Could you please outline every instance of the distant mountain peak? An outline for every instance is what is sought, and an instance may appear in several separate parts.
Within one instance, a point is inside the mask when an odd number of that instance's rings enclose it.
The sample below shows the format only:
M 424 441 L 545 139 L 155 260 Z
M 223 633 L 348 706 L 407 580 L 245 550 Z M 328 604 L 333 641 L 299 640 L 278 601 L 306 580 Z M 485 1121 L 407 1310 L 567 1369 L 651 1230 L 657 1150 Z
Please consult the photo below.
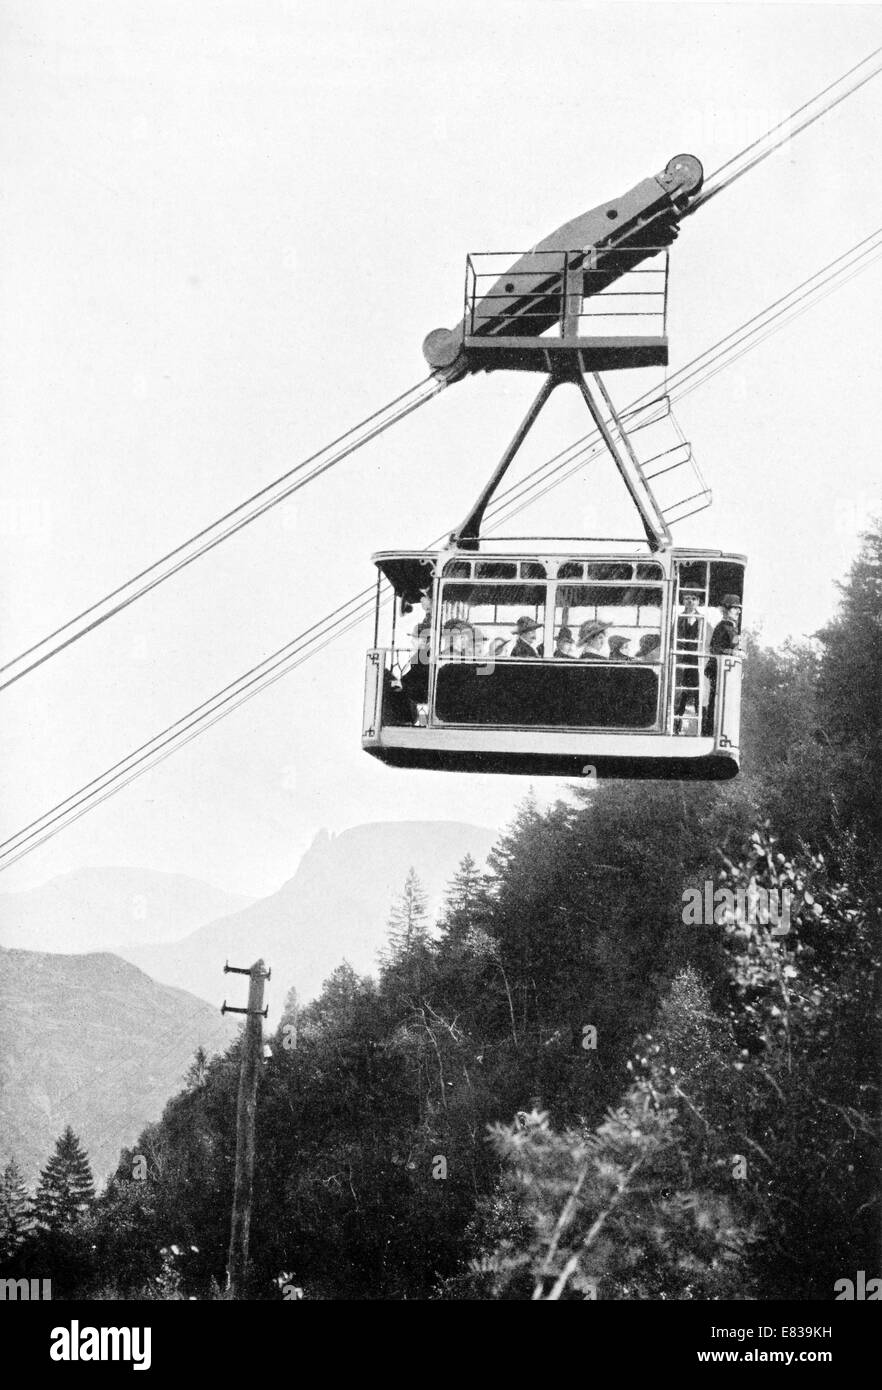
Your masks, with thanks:
M 422 882 L 432 914 L 436 912 L 465 854 L 482 865 L 496 837 L 491 829 L 453 821 L 401 821 L 363 823 L 337 833 L 320 830 L 303 856 L 294 875 L 273 894 L 197 930 L 175 943 L 122 946 L 119 952 L 158 979 L 187 988 L 220 1005 L 223 987 L 222 965 L 226 957 L 241 964 L 263 956 L 274 972 L 268 994 L 271 1018 L 276 1016 L 293 984 L 304 1002 L 319 991 L 323 982 L 345 957 L 359 974 L 375 973 L 378 951 L 385 944 L 389 912 L 412 867 Z

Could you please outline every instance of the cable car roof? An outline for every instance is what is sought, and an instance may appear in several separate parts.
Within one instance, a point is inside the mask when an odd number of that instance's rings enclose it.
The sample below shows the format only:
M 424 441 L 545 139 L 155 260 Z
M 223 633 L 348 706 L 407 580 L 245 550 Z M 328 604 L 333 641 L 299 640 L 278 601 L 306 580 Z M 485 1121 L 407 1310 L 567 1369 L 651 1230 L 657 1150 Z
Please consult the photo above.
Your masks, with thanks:
M 675 547 L 663 552 L 651 552 L 643 543 L 629 551 L 621 548 L 606 550 L 578 548 L 554 551 L 522 548 L 516 552 L 447 548 L 436 551 L 401 551 L 379 552 L 372 557 L 374 563 L 399 596 L 415 604 L 421 592 L 430 586 L 435 576 L 447 569 L 451 562 L 462 561 L 483 564 L 494 561 L 512 561 L 546 563 L 550 561 L 557 563 L 571 559 L 608 561 L 618 559 L 632 561 L 642 559 L 663 564 L 665 554 L 676 560 L 689 559 L 725 560 L 746 565 L 747 556 L 717 549 L 688 546 Z

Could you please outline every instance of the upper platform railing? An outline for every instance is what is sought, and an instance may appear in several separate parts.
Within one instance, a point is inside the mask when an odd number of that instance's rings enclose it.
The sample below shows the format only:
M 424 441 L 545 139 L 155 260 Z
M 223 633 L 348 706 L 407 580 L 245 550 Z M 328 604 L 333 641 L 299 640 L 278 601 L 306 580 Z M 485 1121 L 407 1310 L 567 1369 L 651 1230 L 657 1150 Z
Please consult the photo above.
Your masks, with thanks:
M 669 255 L 666 248 L 649 248 L 645 261 L 621 270 L 611 267 L 609 253 L 601 257 L 582 249 L 526 253 L 492 252 L 471 253 L 466 260 L 463 327 L 463 348 L 473 367 L 545 370 L 561 369 L 568 354 L 580 371 L 594 371 L 633 366 L 665 365 L 669 354 L 666 334 Z M 529 257 L 530 270 L 516 269 Z

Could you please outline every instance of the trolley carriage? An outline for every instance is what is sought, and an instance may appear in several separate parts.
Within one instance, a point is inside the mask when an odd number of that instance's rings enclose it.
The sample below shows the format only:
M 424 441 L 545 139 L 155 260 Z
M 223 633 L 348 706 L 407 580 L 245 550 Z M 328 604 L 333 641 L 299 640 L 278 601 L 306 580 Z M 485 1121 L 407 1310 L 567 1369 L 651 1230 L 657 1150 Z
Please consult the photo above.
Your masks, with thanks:
M 677 626 L 684 592 L 696 595 L 704 631 L 709 637 L 722 597 L 742 594 L 745 557 L 713 551 L 673 549 L 655 554 L 494 554 L 453 551 L 379 554 L 375 558 L 380 578 L 393 588 L 394 604 L 384 603 L 383 584 L 378 582 L 377 621 L 389 622 L 388 642 L 375 644 L 367 655 L 363 748 L 383 761 L 401 767 L 566 776 L 726 779 L 738 772 L 741 675 L 741 653 L 710 657 L 706 640 L 699 649 L 677 642 Z M 621 661 L 555 657 L 556 636 L 563 626 L 574 630 L 593 618 L 630 637 L 637 653 L 641 638 L 658 635 L 660 648 L 652 658 Z M 425 708 L 417 721 L 400 688 L 400 676 L 421 660 L 427 669 Z M 510 655 L 513 628 L 524 614 L 538 623 L 537 637 L 544 654 L 533 659 Z M 413 648 L 411 607 L 428 587 L 432 597 L 432 624 L 427 642 Z M 444 640 L 445 626 L 456 620 L 470 639 L 453 647 Z M 713 698 L 711 731 L 703 735 L 701 715 Z M 695 688 L 695 718 L 684 717 L 683 702 Z M 715 682 L 706 674 L 711 661 L 718 667 Z
M 685 441 L 646 460 L 634 442 L 650 415 L 621 418 L 599 373 L 667 364 L 668 248 L 702 186 L 702 164 L 692 155 L 679 155 L 657 176 L 563 226 L 512 262 L 511 255 L 484 253 L 468 257 L 463 319 L 455 329 L 435 329 L 424 341 L 423 352 L 437 377 L 451 382 L 474 371 L 539 371 L 545 378 L 528 413 L 478 499 L 442 551 L 378 553 L 377 623 L 368 657 L 362 746 L 382 761 L 401 767 L 566 776 L 726 779 L 738 772 L 742 657 L 734 640 L 715 654 L 709 643 L 724 598 L 742 604 L 745 557 L 673 545 L 671 526 L 709 505 L 710 497 Z M 645 541 L 523 539 L 507 552 L 498 540 L 489 552 L 480 534 L 486 508 L 551 393 L 565 382 L 577 387 L 639 515 Z M 554 652 L 562 628 L 616 634 L 612 648 L 582 651 L 575 659 Z M 431 597 L 431 618 L 420 623 L 417 650 L 407 618 L 427 592 Z M 659 493 L 686 466 L 696 478 L 674 501 Z M 380 643 L 384 579 L 393 592 L 391 630 Z M 687 593 L 700 617 L 679 624 Z M 535 644 L 511 641 L 515 633 L 532 631 Z

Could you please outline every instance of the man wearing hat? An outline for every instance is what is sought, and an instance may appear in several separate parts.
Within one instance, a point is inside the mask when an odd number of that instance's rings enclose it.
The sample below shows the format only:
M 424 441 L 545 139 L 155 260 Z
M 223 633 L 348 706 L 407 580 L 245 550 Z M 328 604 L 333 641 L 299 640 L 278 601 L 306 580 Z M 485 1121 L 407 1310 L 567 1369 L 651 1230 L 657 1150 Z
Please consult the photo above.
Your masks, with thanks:
M 610 662 L 628 662 L 632 659 L 630 654 L 626 649 L 630 644 L 631 639 L 628 636 L 620 634 L 615 634 L 608 639 L 609 655 Z
M 518 618 L 513 631 L 516 640 L 509 654 L 512 657 L 530 657 L 535 658 L 543 656 L 543 645 L 537 642 L 537 635 L 542 629 L 542 624 L 527 616 L 523 616 Z
M 602 661 L 606 659 L 601 649 L 604 636 L 611 624 L 597 620 L 586 620 L 579 628 L 578 641 L 581 648 L 580 659 Z
M 572 659 L 576 659 L 577 655 L 574 641 L 571 629 L 567 626 L 562 626 L 557 635 L 554 653 L 554 658 Z
M 727 655 L 739 649 L 740 639 L 738 628 L 741 609 L 741 601 L 737 594 L 730 593 L 723 596 L 720 605 L 722 616 L 721 620 L 715 627 L 710 640 L 709 649 L 711 656 L 706 665 L 705 670 L 708 686 L 708 702 L 703 712 L 702 727 L 702 736 L 713 736 L 714 713 L 718 671 L 717 657 Z
M 699 596 L 693 592 L 683 591 L 681 597 L 682 613 L 677 617 L 676 634 L 677 661 L 675 674 L 676 694 L 674 709 L 675 719 L 675 732 L 681 732 L 679 718 L 689 711 L 690 717 L 697 711 L 700 684 L 699 671 L 699 652 L 703 645 L 704 623 L 699 611 Z

